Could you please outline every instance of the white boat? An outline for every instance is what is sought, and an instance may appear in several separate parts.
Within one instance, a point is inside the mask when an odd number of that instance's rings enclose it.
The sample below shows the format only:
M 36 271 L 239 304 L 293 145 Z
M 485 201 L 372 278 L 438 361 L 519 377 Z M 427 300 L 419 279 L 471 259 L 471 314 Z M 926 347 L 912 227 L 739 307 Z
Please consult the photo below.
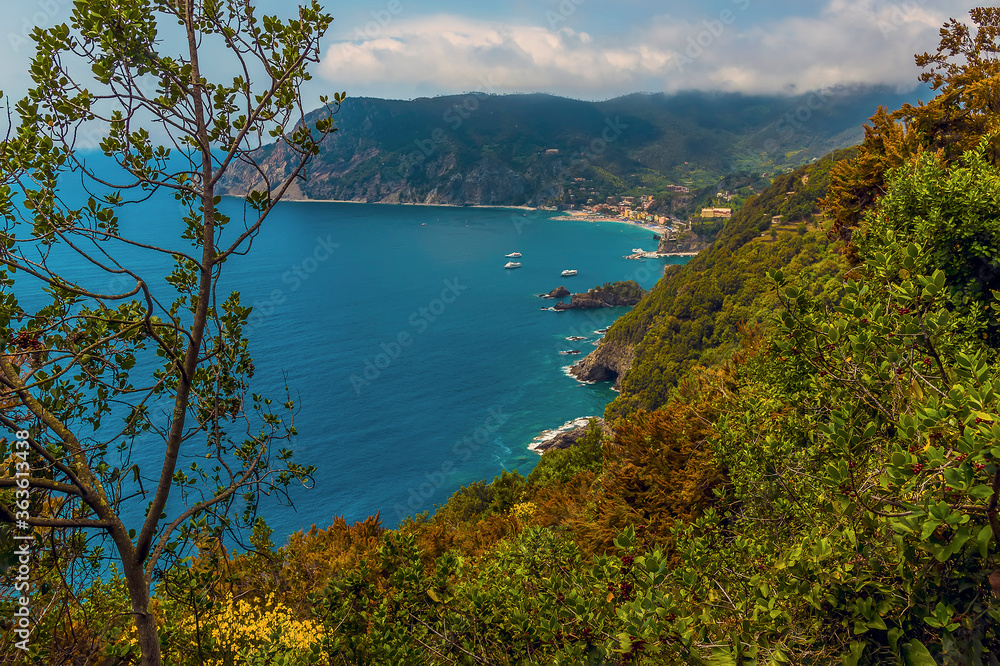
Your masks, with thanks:
M 518 252 L 515 252 L 505 255 L 505 257 L 510 258 L 518 258 L 522 257 L 522 254 Z
M 568 269 L 563 271 L 562 271 L 561 275 L 564 277 L 574 276 L 578 274 L 578 270 Z
M 509 262 L 503 267 L 506 269 L 512 269 L 521 267 L 521 263 L 517 262 Z

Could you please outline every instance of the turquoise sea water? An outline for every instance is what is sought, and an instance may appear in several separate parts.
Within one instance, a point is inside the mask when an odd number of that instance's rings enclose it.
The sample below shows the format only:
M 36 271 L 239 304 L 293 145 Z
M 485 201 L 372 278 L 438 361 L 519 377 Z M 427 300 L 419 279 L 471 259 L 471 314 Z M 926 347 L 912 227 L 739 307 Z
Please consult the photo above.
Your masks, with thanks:
M 257 369 L 250 388 L 283 403 L 286 384 L 297 407 L 295 423 L 299 434 L 292 445 L 297 461 L 317 465 L 315 488 L 291 492 L 294 508 L 263 497 L 261 512 L 279 535 L 330 523 L 337 514 L 355 522 L 379 511 L 386 526 L 442 503 L 462 485 L 494 477 L 505 469 L 529 473 L 539 458 L 525 447 L 541 432 L 582 416 L 600 415 L 615 395 L 610 384 L 583 385 L 567 375 L 564 369 L 594 349 L 598 330 L 607 327 L 626 310 L 543 312 L 555 302 L 536 297 L 562 284 L 575 293 L 609 281 L 635 279 L 648 290 L 663 272 L 664 260 L 632 261 L 623 258 L 634 248 L 655 249 L 652 231 L 621 223 L 591 223 L 541 212 L 502 209 L 283 202 L 274 210 L 248 255 L 233 257 L 225 266 L 223 287 L 240 290 L 244 304 L 253 305 L 248 334 Z M 141 206 L 123 209 L 122 233 L 144 241 L 177 240 L 180 213 L 171 197 L 158 195 Z M 132 247 L 118 256 L 145 275 L 166 276 L 170 260 Z M 158 474 L 160 459 L 155 443 L 134 454 L 145 475 Z M 122 289 L 102 274 L 90 286 L 105 293 Z M 241 201 L 227 199 L 222 206 L 240 227 Z M 521 269 L 505 270 L 506 253 L 522 252 Z M 94 267 L 76 260 L 74 274 L 86 276 Z M 563 269 L 578 269 L 577 277 L 560 277 Z M 136 503 L 134 519 L 141 518 L 144 503 Z M 582 351 L 578 357 L 559 354 L 571 348 Z M 586 336 L 584 341 L 568 342 L 570 336 Z
M 335 514 L 355 521 L 379 511 L 387 524 L 442 503 L 461 485 L 495 476 L 505 469 L 529 473 L 539 458 L 525 447 L 538 434 L 579 416 L 600 415 L 614 396 L 610 384 L 583 385 L 565 374 L 565 368 L 594 349 L 595 331 L 607 327 L 626 310 L 543 312 L 552 302 L 536 297 L 562 284 L 574 292 L 613 280 L 635 279 L 649 289 L 662 273 L 664 260 L 632 261 L 623 258 L 634 248 L 655 249 L 652 232 L 620 223 L 592 223 L 517 210 L 290 202 L 281 204 L 250 256 L 227 267 L 247 302 L 255 305 L 250 338 L 258 372 L 255 381 L 274 387 L 284 380 L 298 396 L 296 454 L 318 466 L 316 489 L 294 495 L 296 510 L 270 506 L 264 514 L 280 531 L 327 524 Z M 506 253 L 522 252 L 521 269 L 505 270 Z M 561 278 L 561 270 L 578 269 L 576 277 Z M 560 355 L 571 348 L 581 350 L 581 356 Z M 570 336 L 587 336 L 586 341 L 568 342 Z

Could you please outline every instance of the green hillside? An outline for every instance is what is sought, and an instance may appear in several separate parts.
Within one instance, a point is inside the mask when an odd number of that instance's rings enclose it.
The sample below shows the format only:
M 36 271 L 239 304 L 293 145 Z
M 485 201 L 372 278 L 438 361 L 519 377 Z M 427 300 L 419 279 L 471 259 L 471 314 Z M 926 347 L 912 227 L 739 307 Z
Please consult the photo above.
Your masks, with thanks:
M 701 93 L 632 95 L 602 102 L 588 102 L 538 94 L 505 96 L 478 94 L 399 101 L 364 98 L 347 100 L 336 118 L 340 131 L 325 141 L 319 156 L 309 166 L 299 194 L 305 198 L 461 204 L 536 205 L 583 204 L 629 193 L 662 194 L 668 184 L 713 188 L 726 175 L 739 172 L 773 173 L 805 163 L 861 139 L 861 124 L 875 105 L 912 101 L 912 95 L 900 95 L 881 88 L 845 88 L 795 97 L 772 97 Z M 290 156 L 280 149 L 266 148 L 265 171 L 284 174 Z M 231 192 L 241 192 L 256 185 L 256 175 L 244 170 L 227 182 Z
M 387 529 L 377 515 L 351 525 L 341 518 L 276 545 L 262 517 L 238 552 L 227 548 L 222 531 L 192 528 L 193 553 L 155 576 L 153 602 L 166 663 L 183 665 L 452 664 L 795 666 L 983 666 L 1000 664 L 1000 209 L 1000 59 L 1000 8 L 971 11 L 972 24 L 946 23 L 938 51 L 917 57 L 937 95 L 925 104 L 875 112 L 859 146 L 832 153 L 778 177 L 766 191 L 748 200 L 706 253 L 666 274 L 578 370 L 619 377 L 623 393 L 571 448 L 547 451 L 527 478 L 513 471 L 463 487 L 437 509 Z M 33 627 L 31 663 L 135 664 L 138 652 L 126 582 L 115 570 L 83 592 L 71 588 L 73 569 L 47 564 L 44 551 L 34 571 L 34 608 L 53 608 Z M 57 541 L 57 528 L 44 528 L 69 565 L 86 568 L 91 561 L 77 541 Z M 515 141 L 496 152 L 542 167 L 545 160 Z M 9 654 L 14 633 L 5 631 L 0 644 Z M 556 135 L 570 124 L 545 127 Z
M 610 348 L 635 345 L 636 361 L 620 382 L 621 394 L 608 409 L 608 417 L 622 416 L 638 408 L 655 409 L 665 405 L 678 381 L 697 363 L 716 363 L 734 349 L 742 339 L 741 326 L 767 325 L 766 315 L 776 304 L 773 293 L 760 276 L 771 270 L 787 267 L 819 290 L 840 272 L 842 265 L 829 251 L 827 236 L 817 202 L 826 193 L 833 164 L 852 155 L 854 150 L 844 149 L 786 175 L 779 176 L 766 191 L 750 200 L 721 231 L 715 243 L 684 266 L 671 266 L 649 296 L 612 326 L 602 344 Z M 781 219 L 772 238 L 772 220 L 778 215 Z

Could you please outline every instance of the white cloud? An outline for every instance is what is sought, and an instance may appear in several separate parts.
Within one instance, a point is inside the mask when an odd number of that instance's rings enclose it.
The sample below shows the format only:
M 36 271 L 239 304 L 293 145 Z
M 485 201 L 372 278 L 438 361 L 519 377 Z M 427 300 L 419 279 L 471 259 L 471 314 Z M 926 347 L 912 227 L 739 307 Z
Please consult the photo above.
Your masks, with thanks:
M 424 85 L 455 92 L 476 89 L 493 88 L 499 92 L 561 89 L 599 95 L 613 81 L 626 84 L 623 89 L 631 89 L 645 76 L 656 75 L 670 56 L 665 50 L 643 44 L 609 46 L 595 43 L 593 36 L 568 29 L 553 30 L 546 27 L 518 25 L 497 25 L 451 16 L 437 16 L 389 24 L 377 37 L 359 42 L 339 42 L 329 46 L 320 69 L 321 76 L 341 87 L 366 86 L 374 82 L 383 87 L 394 84 L 407 87 Z
M 378 94 L 397 97 L 478 90 L 502 92 L 545 91 L 587 98 L 609 97 L 634 91 L 700 89 L 764 93 L 825 88 L 839 83 L 887 84 L 902 89 L 913 88 L 918 73 L 912 55 L 936 47 L 940 25 L 950 16 L 966 18 L 968 4 L 954 0 L 905 0 L 895 5 L 884 0 L 829 0 L 814 16 L 788 16 L 753 22 L 751 10 L 741 11 L 737 2 L 728 14 L 711 15 L 697 22 L 660 15 L 625 36 L 598 35 L 540 25 L 500 24 L 449 15 L 397 18 L 365 36 L 357 30 L 358 40 L 333 43 L 326 52 L 319 73 L 327 81 L 354 94 Z

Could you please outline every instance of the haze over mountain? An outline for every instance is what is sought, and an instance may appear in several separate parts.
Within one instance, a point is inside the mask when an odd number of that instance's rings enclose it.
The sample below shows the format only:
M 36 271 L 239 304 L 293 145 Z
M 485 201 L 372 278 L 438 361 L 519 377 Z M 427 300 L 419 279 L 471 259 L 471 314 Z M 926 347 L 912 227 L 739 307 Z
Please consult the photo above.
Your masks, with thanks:
M 369 98 L 348 99 L 336 118 L 340 131 L 325 141 L 320 155 L 310 165 L 292 198 L 349 200 L 371 202 L 500 205 L 583 204 L 613 195 L 663 192 L 667 185 L 707 186 L 734 172 L 773 173 L 800 165 L 862 139 L 862 125 L 880 103 L 893 108 L 915 100 L 916 93 L 901 94 L 888 87 L 842 87 L 796 96 L 770 96 L 721 93 L 635 94 L 595 103 L 541 94 L 517 95 L 470 94 L 400 101 Z M 271 178 L 287 172 L 291 161 L 284 149 L 269 146 L 262 149 L 264 170 Z M 259 175 L 244 167 L 227 184 L 229 193 L 240 194 L 261 184 Z M 315 110 L 307 119 L 313 122 L 321 112 Z

